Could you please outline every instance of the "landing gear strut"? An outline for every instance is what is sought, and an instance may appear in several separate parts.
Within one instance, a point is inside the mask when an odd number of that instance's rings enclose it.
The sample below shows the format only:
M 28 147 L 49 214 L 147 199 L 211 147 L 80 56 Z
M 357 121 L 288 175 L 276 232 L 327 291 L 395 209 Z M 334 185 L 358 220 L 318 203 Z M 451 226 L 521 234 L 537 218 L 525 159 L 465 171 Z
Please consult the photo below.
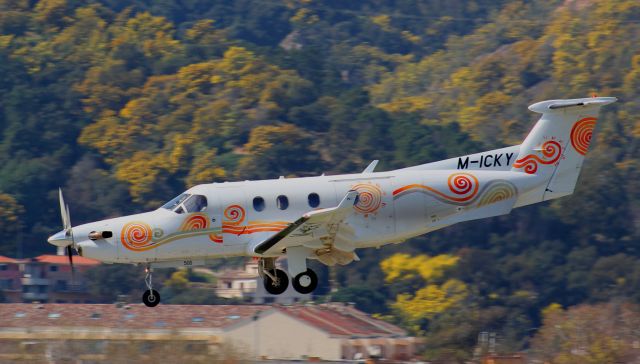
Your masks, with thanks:
M 148 289 L 144 293 L 142 297 L 143 303 L 148 307 L 153 307 L 157 306 L 160 302 L 160 296 L 158 292 L 152 288 L 152 270 L 148 264 L 145 270 L 145 283 Z
M 289 247 L 286 251 L 288 262 L 288 270 L 292 277 L 292 285 L 296 291 L 302 294 L 308 294 L 314 291 L 318 284 L 318 278 L 314 271 L 307 267 L 307 260 L 312 254 L 309 248 L 301 247 Z
M 288 287 L 289 281 L 288 274 L 284 271 L 275 267 L 275 258 L 262 258 L 259 263 L 259 273 L 263 280 L 264 287 L 267 292 L 274 295 L 278 295 L 284 293 Z

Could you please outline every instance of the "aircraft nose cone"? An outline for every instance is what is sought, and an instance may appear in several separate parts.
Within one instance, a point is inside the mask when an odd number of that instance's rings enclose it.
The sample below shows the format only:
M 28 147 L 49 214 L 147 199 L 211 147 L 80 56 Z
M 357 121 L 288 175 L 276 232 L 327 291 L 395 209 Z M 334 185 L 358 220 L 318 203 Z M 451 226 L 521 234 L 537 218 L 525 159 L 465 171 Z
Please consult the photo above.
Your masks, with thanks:
M 47 240 L 49 243 L 55 246 L 61 247 L 65 247 L 72 244 L 72 239 L 70 234 L 68 234 L 66 230 L 63 230 L 49 237 Z

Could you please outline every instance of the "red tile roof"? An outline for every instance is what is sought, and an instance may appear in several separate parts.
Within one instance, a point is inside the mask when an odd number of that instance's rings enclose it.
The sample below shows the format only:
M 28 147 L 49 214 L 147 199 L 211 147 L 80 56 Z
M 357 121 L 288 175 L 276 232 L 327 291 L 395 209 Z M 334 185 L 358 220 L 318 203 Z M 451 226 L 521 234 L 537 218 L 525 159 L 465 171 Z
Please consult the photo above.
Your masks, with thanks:
M 127 305 L 119 308 L 114 304 L 0 304 L 0 328 L 15 327 L 94 327 L 128 329 L 167 329 L 190 328 L 222 328 L 235 323 L 243 319 L 250 319 L 259 311 L 270 310 L 271 306 L 245 305 L 162 305 L 152 308 L 148 308 L 142 304 Z
M 406 332 L 397 326 L 375 319 L 366 314 L 351 307 L 336 303 L 331 304 L 295 306 L 280 306 L 276 308 L 280 311 L 328 333 L 332 335 L 355 337 L 372 337 L 406 335 Z
M 41 255 L 33 259 L 41 263 L 56 264 L 69 264 L 68 257 L 63 255 Z M 79 256 L 73 256 L 73 261 L 74 265 L 98 265 L 102 263 L 97 260 L 92 259 Z
M 301 322 L 312 326 L 333 336 L 356 337 L 386 337 L 407 336 L 406 332 L 397 326 L 372 318 L 368 315 L 353 308 L 338 304 L 280 306 L 256 305 L 170 305 L 162 304 L 154 308 L 148 308 L 141 304 L 136 304 L 119 307 L 113 304 L 0 304 L 0 328 L 51 327 L 92 327 L 126 329 L 178 329 L 185 328 L 222 329 L 237 323 L 245 323 L 253 319 L 258 312 L 276 310 Z
M 2 256 L 0 256 L 0 263 L 18 263 L 18 261 L 14 259 L 8 257 Z

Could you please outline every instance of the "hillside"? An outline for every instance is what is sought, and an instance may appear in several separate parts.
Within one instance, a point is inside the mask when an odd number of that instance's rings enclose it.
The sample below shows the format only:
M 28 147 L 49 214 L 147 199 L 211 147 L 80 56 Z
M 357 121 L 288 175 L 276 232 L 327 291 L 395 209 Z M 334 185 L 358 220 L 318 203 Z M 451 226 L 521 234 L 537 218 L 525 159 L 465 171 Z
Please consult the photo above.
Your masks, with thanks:
M 386 316 L 425 337 L 429 347 L 426 358 L 468 358 L 480 331 L 498 332 L 503 351 L 527 349 L 530 336 L 543 324 L 542 310 L 554 303 L 564 307 L 617 300 L 640 302 L 640 250 L 638 246 L 640 158 L 640 3 L 634 0 L 573 1 L 461 0 L 394 1 L 368 0 L 353 2 L 300 0 L 180 1 L 0 0 L 0 255 L 33 256 L 52 250 L 45 237 L 61 228 L 56 189 L 63 186 L 74 224 L 154 208 L 195 183 L 360 171 L 371 159 L 380 159 L 380 171 L 518 143 L 537 118 L 525 107 L 543 99 L 616 95 L 622 101 L 603 111 L 577 191 L 572 197 L 517 210 L 508 216 L 463 224 L 396 246 L 360 252 L 362 261 L 334 270 L 340 300 L 355 300 L 360 308 Z M 324 293 L 328 291 L 329 272 L 321 267 Z

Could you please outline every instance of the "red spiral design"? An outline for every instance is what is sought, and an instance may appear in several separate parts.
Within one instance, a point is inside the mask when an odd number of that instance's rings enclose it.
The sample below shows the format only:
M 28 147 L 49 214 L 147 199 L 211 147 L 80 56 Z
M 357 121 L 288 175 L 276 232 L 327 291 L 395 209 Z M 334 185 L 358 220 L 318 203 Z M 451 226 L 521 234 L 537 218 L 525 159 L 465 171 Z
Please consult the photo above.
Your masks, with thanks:
M 186 231 L 206 229 L 209 227 L 209 221 L 206 215 L 202 214 L 194 214 L 186 219 L 183 223 L 181 227 L 181 231 Z
M 571 144 L 578 154 L 585 155 L 587 152 L 592 138 L 593 130 L 595 127 L 597 119 L 593 117 L 588 117 L 580 120 L 575 123 L 572 128 L 570 135 Z
M 447 198 L 461 201 L 465 201 L 470 199 L 474 197 L 478 192 L 479 186 L 479 182 L 477 178 L 473 175 L 468 173 L 457 173 L 455 174 L 451 174 L 448 178 L 448 184 L 450 191 L 457 195 L 465 196 L 462 198 L 453 198 L 449 197 Z
M 382 203 L 382 190 L 378 186 L 371 184 L 359 184 L 352 186 L 352 190 L 356 190 L 359 194 L 358 199 L 358 203 L 354 207 L 356 211 L 364 214 L 368 214 L 372 213 L 376 211 L 381 207 Z
M 544 158 L 541 158 L 533 154 L 529 154 L 524 157 L 517 160 L 516 161 L 513 166 L 516 168 L 524 168 L 524 171 L 529 174 L 533 174 L 537 172 L 538 167 L 538 163 L 545 165 L 549 165 L 558 162 L 562 154 L 562 147 L 558 141 L 550 140 L 542 144 L 541 151 Z
M 152 245 L 151 239 L 152 233 L 150 226 L 148 224 L 141 222 L 132 222 L 125 224 L 121 232 L 121 241 L 123 245 L 127 248 L 131 250 L 145 250 Z
M 544 164 L 552 164 L 558 161 L 561 155 L 562 146 L 557 141 L 552 140 L 545 142 L 542 146 L 542 153 L 546 160 L 539 161 Z
M 470 192 L 474 188 L 474 184 L 470 177 L 476 178 L 475 177 L 467 174 L 454 174 L 449 176 L 448 180 L 448 184 L 451 191 L 452 192 L 459 195 L 464 195 Z M 477 182 L 476 187 L 477 189 Z
M 224 210 L 225 223 L 231 225 L 239 225 L 244 221 L 245 217 L 245 210 L 241 206 L 237 205 L 230 205 Z

